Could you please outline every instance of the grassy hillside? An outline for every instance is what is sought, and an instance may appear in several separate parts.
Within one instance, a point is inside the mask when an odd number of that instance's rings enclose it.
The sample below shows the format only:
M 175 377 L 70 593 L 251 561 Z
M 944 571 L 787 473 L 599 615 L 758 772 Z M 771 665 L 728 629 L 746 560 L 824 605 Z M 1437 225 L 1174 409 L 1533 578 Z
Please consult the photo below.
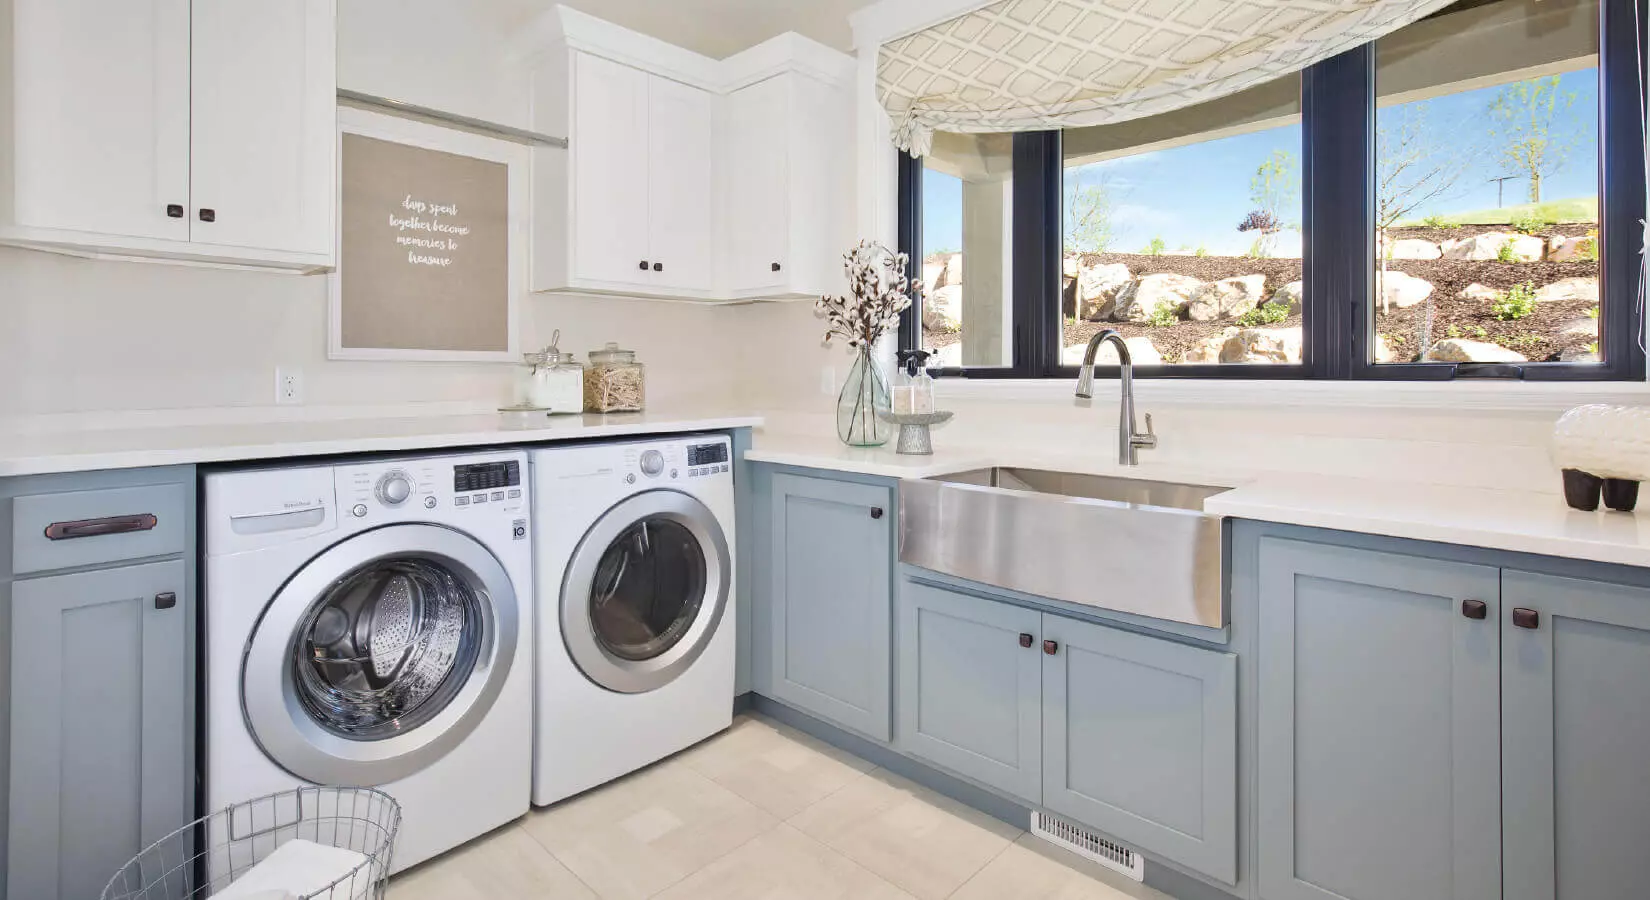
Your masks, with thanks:
M 1596 197 L 1582 197 L 1536 203 L 1529 203 L 1484 210 L 1473 211 L 1439 217 L 1438 224 L 1451 225 L 1491 225 L 1508 224 L 1516 217 L 1534 218 L 1557 223 L 1594 222 L 1598 221 Z M 1400 227 L 1433 224 L 1418 218 L 1403 220 L 1396 224 Z

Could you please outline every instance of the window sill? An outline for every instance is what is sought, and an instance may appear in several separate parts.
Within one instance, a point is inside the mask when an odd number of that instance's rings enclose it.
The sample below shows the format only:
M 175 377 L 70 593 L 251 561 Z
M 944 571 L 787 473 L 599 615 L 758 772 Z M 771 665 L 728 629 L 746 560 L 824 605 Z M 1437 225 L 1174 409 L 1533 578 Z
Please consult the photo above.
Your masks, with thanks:
M 1330 408 L 1443 409 L 1490 411 L 1562 411 L 1581 404 L 1600 403 L 1650 406 L 1650 383 L 1602 382 L 1439 382 L 1195 379 L 1135 379 L 1136 400 L 1142 404 Z M 935 380 L 937 400 L 1021 402 L 1066 402 L 1072 399 L 1075 381 L 1071 379 L 979 379 L 943 378 Z M 1117 390 L 1115 380 L 1107 379 L 1096 383 L 1096 399 L 1103 401 Z

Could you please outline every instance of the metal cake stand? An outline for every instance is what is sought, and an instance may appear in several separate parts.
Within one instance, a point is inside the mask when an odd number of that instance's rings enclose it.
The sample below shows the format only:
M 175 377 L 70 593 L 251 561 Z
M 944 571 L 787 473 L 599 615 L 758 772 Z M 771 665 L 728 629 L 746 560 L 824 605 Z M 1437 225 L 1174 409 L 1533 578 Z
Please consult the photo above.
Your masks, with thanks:
M 896 449 L 896 453 L 910 455 L 931 455 L 933 451 L 931 439 L 930 426 L 947 422 L 954 416 L 951 411 L 938 411 L 914 414 L 901 414 L 879 410 L 877 416 L 883 420 L 900 426 Z

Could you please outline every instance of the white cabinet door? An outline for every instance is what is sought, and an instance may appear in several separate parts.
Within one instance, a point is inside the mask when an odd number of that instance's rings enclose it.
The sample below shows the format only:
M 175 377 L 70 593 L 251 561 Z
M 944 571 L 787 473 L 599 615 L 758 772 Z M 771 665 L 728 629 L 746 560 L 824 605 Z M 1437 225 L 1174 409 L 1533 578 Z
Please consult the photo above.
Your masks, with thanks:
M 196 0 L 193 5 L 192 176 L 191 239 L 200 243 L 294 253 L 330 254 L 335 203 L 336 98 L 333 0 Z
M 720 107 L 718 95 L 653 75 L 649 85 L 650 126 L 647 177 L 649 254 L 654 267 L 652 282 L 655 289 L 711 292 L 714 288 L 717 265 L 715 256 L 716 154 Z
M 788 277 L 789 200 L 787 126 L 790 120 L 788 76 L 779 75 L 740 89 L 730 95 L 726 146 L 728 159 L 727 182 L 728 287 L 734 292 L 760 290 L 785 284 Z
M 190 100 L 190 0 L 12 0 L 15 120 L 10 138 L 15 142 L 14 213 L 17 226 L 156 239 L 188 240 Z
M 597 289 L 618 284 L 648 284 L 651 280 L 643 264 L 650 263 L 647 226 L 649 211 L 648 178 L 648 94 L 650 76 L 639 70 L 587 54 L 575 53 L 572 145 L 574 181 L 572 193 L 573 282 L 598 282 Z

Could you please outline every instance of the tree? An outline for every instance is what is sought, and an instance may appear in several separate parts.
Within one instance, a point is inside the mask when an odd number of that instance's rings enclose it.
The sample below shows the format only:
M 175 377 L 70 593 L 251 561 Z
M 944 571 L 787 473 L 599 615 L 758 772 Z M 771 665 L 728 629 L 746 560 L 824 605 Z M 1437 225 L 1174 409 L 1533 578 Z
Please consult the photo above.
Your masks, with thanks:
M 1523 173 L 1528 177 L 1530 203 L 1540 203 L 1543 178 L 1562 169 L 1570 154 L 1583 140 L 1582 130 L 1567 115 L 1574 105 L 1575 92 L 1560 92 L 1560 75 L 1528 79 L 1504 86 L 1490 102 L 1488 109 L 1491 122 L 1490 137 L 1498 143 L 1498 157 L 1509 170 Z
M 1380 262 L 1382 311 L 1389 312 L 1383 284 L 1391 262 L 1387 230 L 1401 219 L 1451 191 L 1465 170 L 1465 158 L 1454 146 L 1443 144 L 1429 125 L 1427 103 L 1413 102 L 1384 110 L 1379 114 L 1376 139 L 1377 195 L 1376 221 Z M 1429 295 L 1422 319 L 1420 336 L 1423 351 L 1429 346 L 1432 299 Z
M 1300 186 L 1295 154 L 1275 148 L 1269 157 L 1257 169 L 1251 180 L 1251 200 L 1256 207 L 1239 227 L 1240 231 L 1259 231 L 1250 255 L 1258 257 L 1271 256 L 1276 235 L 1279 231 L 1297 226 L 1285 218 L 1285 212 L 1298 206 Z
M 1113 219 L 1115 199 L 1111 184 L 1103 174 L 1090 182 L 1086 181 L 1080 169 L 1074 172 L 1070 193 L 1065 207 L 1064 250 L 1074 253 L 1105 253 L 1117 238 Z

